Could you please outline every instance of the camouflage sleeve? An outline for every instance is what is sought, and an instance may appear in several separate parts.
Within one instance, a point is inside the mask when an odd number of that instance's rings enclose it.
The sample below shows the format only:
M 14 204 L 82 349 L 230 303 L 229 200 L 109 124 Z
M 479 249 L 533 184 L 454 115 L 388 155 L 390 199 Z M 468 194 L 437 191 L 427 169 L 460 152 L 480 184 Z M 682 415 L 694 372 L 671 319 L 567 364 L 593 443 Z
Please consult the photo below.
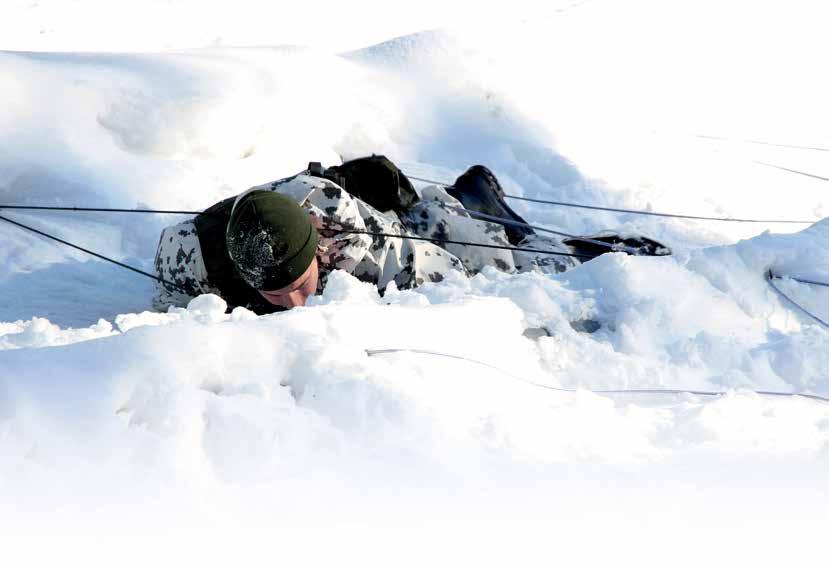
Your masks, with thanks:
M 192 219 L 166 228 L 162 231 L 154 263 L 156 273 L 160 278 L 177 286 L 171 286 L 158 281 L 152 303 L 155 310 L 164 312 L 171 306 L 185 307 L 189 301 L 201 294 L 212 292 L 216 293 L 217 289 L 210 284 L 205 267 L 195 225 Z

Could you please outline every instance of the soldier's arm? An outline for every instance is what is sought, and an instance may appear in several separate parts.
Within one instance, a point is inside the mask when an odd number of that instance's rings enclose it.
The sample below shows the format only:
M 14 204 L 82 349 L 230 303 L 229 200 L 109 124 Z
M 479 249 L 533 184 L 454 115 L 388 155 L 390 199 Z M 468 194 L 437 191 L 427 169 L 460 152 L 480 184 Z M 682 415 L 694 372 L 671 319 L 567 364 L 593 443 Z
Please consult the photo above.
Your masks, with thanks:
M 364 258 L 372 242 L 370 236 L 351 232 L 350 230 L 366 231 L 365 222 L 360 214 L 356 200 L 341 188 L 328 180 L 323 180 L 324 186 L 314 190 L 306 200 L 304 206 L 312 216 L 320 232 L 321 260 L 330 267 L 344 270 L 351 273 Z
M 269 189 L 293 198 L 313 217 L 320 234 L 321 260 L 331 268 L 338 268 L 350 272 L 362 261 L 372 242 L 370 236 L 349 232 L 349 230 L 365 230 L 366 226 L 360 214 L 356 200 L 335 183 L 327 179 L 302 174 L 260 186 L 256 189 Z

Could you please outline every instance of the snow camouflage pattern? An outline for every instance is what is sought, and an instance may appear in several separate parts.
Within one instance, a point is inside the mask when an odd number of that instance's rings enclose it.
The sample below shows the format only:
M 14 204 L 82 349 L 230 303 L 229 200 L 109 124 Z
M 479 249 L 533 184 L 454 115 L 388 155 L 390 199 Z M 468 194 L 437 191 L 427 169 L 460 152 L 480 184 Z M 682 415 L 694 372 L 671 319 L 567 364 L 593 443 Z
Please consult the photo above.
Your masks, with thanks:
M 412 288 L 428 282 L 440 282 L 452 273 L 468 275 L 476 273 L 486 266 L 493 266 L 505 272 L 535 270 L 551 273 L 562 272 L 578 264 L 573 258 L 444 243 L 440 246 L 428 242 L 353 233 L 349 230 L 425 237 L 437 240 L 454 240 L 510 246 L 503 227 L 494 223 L 476 220 L 449 207 L 464 207 L 440 186 L 429 186 L 421 191 L 422 200 L 400 217 L 394 211 L 380 212 L 367 203 L 352 196 L 332 181 L 303 173 L 246 190 L 271 190 L 293 198 L 313 217 L 320 231 L 319 258 L 320 275 L 317 292 L 321 293 L 332 270 L 341 269 L 366 282 L 376 284 L 381 294 L 393 280 L 398 289 Z M 210 282 L 202 257 L 195 224 L 190 220 L 165 229 L 162 233 L 155 261 L 156 272 L 160 277 L 184 288 L 186 293 L 157 282 L 153 308 L 164 312 L 169 306 L 184 306 L 199 294 L 220 292 Z M 554 238 L 530 235 L 519 246 L 569 253 L 570 249 Z
M 218 293 L 217 289 L 210 285 L 202 256 L 195 223 L 191 219 L 175 225 L 165 228 L 161 234 L 154 264 L 157 275 L 163 279 L 176 284 L 179 288 L 170 287 L 157 281 L 153 301 L 154 309 L 163 311 L 170 306 L 186 306 L 189 301 L 201 294 Z

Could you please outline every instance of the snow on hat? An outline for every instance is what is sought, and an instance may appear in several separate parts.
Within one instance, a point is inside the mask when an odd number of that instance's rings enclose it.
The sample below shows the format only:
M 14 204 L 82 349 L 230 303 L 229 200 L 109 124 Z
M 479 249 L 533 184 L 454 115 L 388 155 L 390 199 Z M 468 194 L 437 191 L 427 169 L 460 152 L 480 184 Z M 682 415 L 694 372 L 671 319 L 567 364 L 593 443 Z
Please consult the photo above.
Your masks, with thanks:
M 292 199 L 275 192 L 266 190 L 253 190 L 239 196 L 234 205 L 226 233 L 227 250 L 241 277 L 254 289 L 269 291 L 280 289 L 296 281 L 308 268 L 314 259 L 319 237 L 307 213 Z

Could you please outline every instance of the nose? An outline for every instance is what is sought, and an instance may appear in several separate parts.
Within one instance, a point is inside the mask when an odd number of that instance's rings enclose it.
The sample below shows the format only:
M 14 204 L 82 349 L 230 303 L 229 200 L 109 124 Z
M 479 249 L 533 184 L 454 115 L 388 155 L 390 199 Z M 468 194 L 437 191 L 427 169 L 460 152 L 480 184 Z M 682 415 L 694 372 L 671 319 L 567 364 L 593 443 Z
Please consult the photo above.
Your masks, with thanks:
M 281 301 L 282 305 L 287 308 L 291 308 L 299 306 L 304 306 L 308 295 L 300 290 L 296 290 L 282 296 Z

